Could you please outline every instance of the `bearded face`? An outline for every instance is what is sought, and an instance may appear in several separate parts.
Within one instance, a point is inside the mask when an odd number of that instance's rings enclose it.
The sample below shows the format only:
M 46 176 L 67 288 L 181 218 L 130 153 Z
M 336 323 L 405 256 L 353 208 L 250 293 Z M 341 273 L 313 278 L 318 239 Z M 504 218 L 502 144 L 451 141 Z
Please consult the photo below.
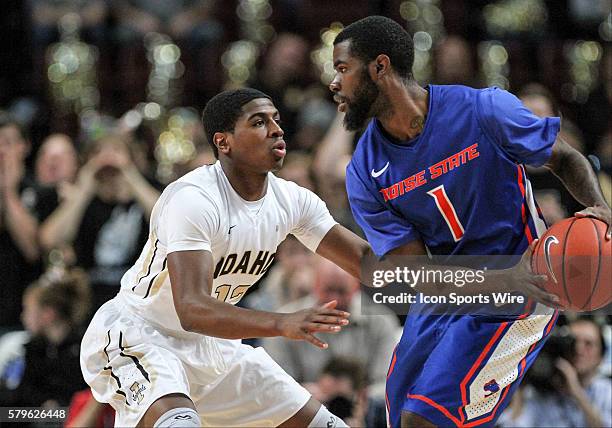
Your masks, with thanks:
M 380 94 L 380 91 L 367 73 L 367 68 L 363 67 L 359 84 L 356 89 L 352 98 L 346 98 L 346 112 L 344 120 L 345 128 L 350 131 L 355 131 L 364 127 L 368 119 L 374 116 L 374 105 Z

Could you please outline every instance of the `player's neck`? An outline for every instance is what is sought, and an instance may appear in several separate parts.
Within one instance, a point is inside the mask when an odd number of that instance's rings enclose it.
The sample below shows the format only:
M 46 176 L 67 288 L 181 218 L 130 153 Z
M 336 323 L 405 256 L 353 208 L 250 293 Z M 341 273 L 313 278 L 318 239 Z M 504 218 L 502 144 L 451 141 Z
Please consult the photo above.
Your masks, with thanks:
M 386 94 L 390 107 L 387 111 L 379 115 L 378 118 L 386 132 L 398 140 L 403 141 L 414 139 L 421 133 L 424 127 L 426 117 L 428 112 L 429 92 L 413 81 L 406 84 L 398 79 L 395 87 L 387 89 Z
M 247 201 L 255 201 L 260 199 L 265 196 L 267 185 L 267 173 L 253 172 L 235 167 L 231 162 L 221 160 L 221 166 L 226 176 L 232 187 L 241 198 Z

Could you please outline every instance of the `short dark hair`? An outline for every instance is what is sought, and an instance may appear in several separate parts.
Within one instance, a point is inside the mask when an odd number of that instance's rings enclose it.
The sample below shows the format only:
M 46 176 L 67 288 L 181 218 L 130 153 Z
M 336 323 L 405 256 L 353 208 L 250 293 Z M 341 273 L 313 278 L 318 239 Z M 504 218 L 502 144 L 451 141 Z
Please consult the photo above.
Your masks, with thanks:
M 336 356 L 330 358 L 321 371 L 321 375 L 329 375 L 336 378 L 346 378 L 350 380 L 353 385 L 353 388 L 358 391 L 367 385 L 367 377 L 365 369 L 362 363 L 355 358 L 347 357 L 340 357 Z
M 213 137 L 216 132 L 233 132 L 236 121 L 243 114 L 242 107 L 246 104 L 254 99 L 265 98 L 272 100 L 270 96 L 258 90 L 250 88 L 240 88 L 242 89 L 229 90 L 219 93 L 209 100 L 204 109 L 202 116 L 202 121 L 207 139 L 213 150 L 215 157 L 218 158 L 218 150 L 214 142 Z
M 349 39 L 351 54 L 358 57 L 365 65 L 376 59 L 377 55 L 384 54 L 389 57 L 393 67 L 402 78 L 411 79 L 414 59 L 414 50 L 412 38 L 408 32 L 399 24 L 393 20 L 382 16 L 370 16 L 350 24 L 337 35 L 334 41 L 334 46 Z

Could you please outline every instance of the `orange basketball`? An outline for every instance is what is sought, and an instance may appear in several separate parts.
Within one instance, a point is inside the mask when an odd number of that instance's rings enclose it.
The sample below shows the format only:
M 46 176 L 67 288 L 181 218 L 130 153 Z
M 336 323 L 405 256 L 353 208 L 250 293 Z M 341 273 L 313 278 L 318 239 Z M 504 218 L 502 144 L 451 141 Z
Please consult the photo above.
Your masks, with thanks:
M 607 225 L 602 221 L 591 218 L 577 218 L 573 217 L 559 222 L 552 226 L 540 239 L 537 244 L 531 262 L 534 273 L 548 275 L 548 280 L 544 287 L 549 292 L 558 296 L 561 305 L 570 310 L 579 311 L 589 311 L 604 307 L 612 301 L 612 241 L 605 239 Z

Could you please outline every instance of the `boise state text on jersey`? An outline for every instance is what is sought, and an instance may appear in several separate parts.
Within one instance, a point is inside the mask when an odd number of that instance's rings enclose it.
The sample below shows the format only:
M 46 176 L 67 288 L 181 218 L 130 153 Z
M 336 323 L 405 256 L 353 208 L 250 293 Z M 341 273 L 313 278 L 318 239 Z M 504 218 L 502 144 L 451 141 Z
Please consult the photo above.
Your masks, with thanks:
M 377 119 L 372 120 L 360 140 L 347 170 L 347 189 L 354 216 L 364 231 L 376 254 L 380 256 L 419 237 L 433 255 L 515 255 L 523 253 L 532 239 L 545 227 L 536 205 L 522 164 L 541 165 L 549 159 L 560 124 L 559 118 L 539 118 L 525 108 L 515 96 L 498 88 L 474 89 L 462 86 L 445 86 L 429 85 L 429 109 L 423 132 L 410 142 L 396 142 L 386 134 Z

